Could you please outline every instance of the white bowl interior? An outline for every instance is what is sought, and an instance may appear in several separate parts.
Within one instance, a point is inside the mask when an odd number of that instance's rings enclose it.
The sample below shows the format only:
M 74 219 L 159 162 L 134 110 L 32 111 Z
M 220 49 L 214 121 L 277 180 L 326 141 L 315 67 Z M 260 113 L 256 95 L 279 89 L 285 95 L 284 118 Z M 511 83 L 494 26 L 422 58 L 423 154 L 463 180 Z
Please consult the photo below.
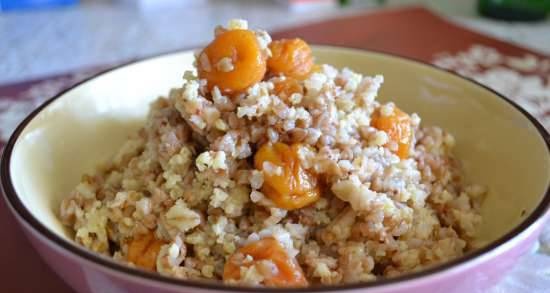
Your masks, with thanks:
M 328 47 L 316 47 L 314 51 L 318 62 L 332 64 L 339 67 L 347 66 L 365 74 L 384 74 L 385 82 L 379 95 L 380 100 L 392 100 L 407 112 L 418 112 L 424 124 L 438 125 L 454 134 L 457 142 L 456 156 L 462 161 L 468 181 L 488 185 L 490 192 L 482 207 L 483 222 L 478 238 L 484 242 L 493 241 L 512 229 L 538 205 L 546 191 L 550 180 L 550 158 L 545 142 L 530 121 L 512 106 L 491 92 L 475 84 L 450 74 L 419 63 L 376 53 Z M 84 83 L 66 92 L 46 107 L 25 127 L 15 145 L 10 168 L 12 181 L 19 197 L 32 214 L 50 230 L 66 238 L 71 238 L 69 231 L 63 227 L 57 217 L 59 203 L 79 181 L 82 174 L 93 171 L 98 164 L 109 159 L 128 136 L 137 130 L 143 122 L 150 102 L 181 84 L 184 70 L 192 68 L 193 52 L 182 52 L 149 59 L 116 69 Z

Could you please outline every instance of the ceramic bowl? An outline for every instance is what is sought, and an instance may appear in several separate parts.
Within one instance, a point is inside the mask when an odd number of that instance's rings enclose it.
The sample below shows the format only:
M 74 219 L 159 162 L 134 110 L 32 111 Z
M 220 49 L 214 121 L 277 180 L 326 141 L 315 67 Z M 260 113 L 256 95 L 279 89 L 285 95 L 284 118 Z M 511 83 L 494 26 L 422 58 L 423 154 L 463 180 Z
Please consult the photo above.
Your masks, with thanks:
M 418 272 L 364 284 L 299 289 L 303 292 L 333 291 L 338 292 L 402 293 L 425 292 L 481 292 L 495 284 L 520 256 L 529 250 L 539 234 L 544 221 L 550 217 L 550 158 L 549 135 L 535 119 L 511 101 L 476 83 L 423 63 L 380 53 L 340 48 L 316 46 L 314 50 L 318 63 L 327 63 L 340 67 L 347 66 L 364 74 L 382 74 L 386 77 L 378 99 L 395 101 L 405 111 L 418 113 L 425 125 L 438 125 L 454 134 L 456 139 L 456 156 L 462 161 L 467 180 L 485 184 L 491 190 L 482 207 L 483 223 L 480 228 L 478 238 L 484 245 L 480 248 L 452 261 Z M 2 186 L 8 205 L 32 244 L 48 264 L 71 286 L 79 292 L 229 292 L 266 292 L 278 289 L 239 288 L 210 283 L 201 283 L 170 278 L 126 266 L 90 252 L 74 243 L 68 230 L 64 228 L 56 216 L 60 202 L 78 182 L 81 174 L 92 171 L 100 162 L 107 160 L 131 133 L 136 131 L 144 121 L 150 102 L 174 87 L 181 85 L 183 71 L 192 67 L 193 52 L 187 51 L 159 56 L 109 70 L 68 89 L 42 105 L 20 124 L 5 147 L 1 164 Z

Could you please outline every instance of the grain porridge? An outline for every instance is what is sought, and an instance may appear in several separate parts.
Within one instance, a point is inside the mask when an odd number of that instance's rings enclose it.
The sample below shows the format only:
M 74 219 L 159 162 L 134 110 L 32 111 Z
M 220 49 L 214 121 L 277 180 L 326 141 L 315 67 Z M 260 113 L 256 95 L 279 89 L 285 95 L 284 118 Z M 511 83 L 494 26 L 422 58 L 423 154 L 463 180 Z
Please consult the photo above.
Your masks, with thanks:
M 422 125 L 419 115 L 406 113 L 392 103 L 381 103 L 375 99 L 384 80 L 382 76 L 366 76 L 352 71 L 314 63 L 310 47 L 301 39 L 272 40 L 265 31 L 249 29 L 246 20 L 233 20 L 225 27 L 217 27 L 213 41 L 196 55 L 196 69 L 185 73 L 181 86 L 153 102 L 143 128 L 129 138 L 112 159 L 93 174 L 83 175 L 81 181 L 61 203 L 59 217 L 74 233 L 74 240 L 87 248 L 126 264 L 181 279 L 214 280 L 230 284 L 252 286 L 297 287 L 365 282 L 418 270 L 455 258 L 472 249 L 476 228 L 480 224 L 479 206 L 486 192 L 484 187 L 463 182 L 459 161 L 451 154 L 455 142 L 452 135 L 439 127 Z

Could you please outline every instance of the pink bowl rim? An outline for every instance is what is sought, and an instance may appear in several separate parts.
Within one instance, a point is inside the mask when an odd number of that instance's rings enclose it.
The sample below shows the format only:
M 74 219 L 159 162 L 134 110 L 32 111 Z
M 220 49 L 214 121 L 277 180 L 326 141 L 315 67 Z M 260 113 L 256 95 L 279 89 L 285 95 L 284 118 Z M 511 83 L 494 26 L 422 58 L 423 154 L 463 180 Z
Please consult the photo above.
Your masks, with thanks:
M 362 289 L 371 289 L 402 284 L 409 281 L 415 281 L 448 271 L 461 265 L 471 262 L 500 248 L 543 219 L 548 212 L 550 216 L 550 183 L 547 187 L 542 199 L 533 211 L 521 223 L 504 235 L 482 248 L 465 254 L 459 257 L 435 266 L 418 271 L 391 278 L 383 278 L 375 281 L 352 284 L 329 286 L 315 286 L 303 288 L 274 288 L 231 286 L 222 283 L 187 280 L 164 276 L 156 273 L 130 267 L 92 252 L 72 242 L 65 239 L 51 231 L 30 212 L 19 198 L 12 182 L 10 168 L 11 158 L 15 144 L 25 127 L 43 110 L 54 101 L 63 97 L 66 93 L 83 84 L 114 70 L 142 61 L 178 53 L 183 53 L 190 50 L 176 50 L 121 64 L 102 71 L 75 84 L 62 91 L 46 101 L 28 115 L 15 129 L 4 148 L 0 164 L 0 178 L 4 199 L 13 212 L 37 233 L 41 235 L 62 249 L 67 251 L 73 255 L 100 266 L 134 277 L 150 281 L 185 287 L 222 291 L 241 292 L 283 292 L 291 290 L 295 292 L 322 292 L 338 290 L 343 291 Z M 319 45 L 315 47 L 341 49 L 351 51 L 373 53 L 427 67 L 462 79 L 492 93 L 495 98 L 499 98 L 510 105 L 528 119 L 538 132 L 545 143 L 550 157 L 550 135 L 540 122 L 515 102 L 492 89 L 474 80 L 417 59 L 374 50 L 368 50 L 337 46 Z

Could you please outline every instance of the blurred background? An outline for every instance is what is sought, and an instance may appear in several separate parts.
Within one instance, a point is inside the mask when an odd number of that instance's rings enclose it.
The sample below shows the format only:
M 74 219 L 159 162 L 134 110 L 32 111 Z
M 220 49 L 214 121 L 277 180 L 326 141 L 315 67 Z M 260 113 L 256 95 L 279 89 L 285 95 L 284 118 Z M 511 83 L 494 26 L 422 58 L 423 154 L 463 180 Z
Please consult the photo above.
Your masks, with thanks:
M 302 0 L 57 0 L 0 0 L 0 85 L 52 75 L 100 65 L 114 64 L 163 52 L 199 46 L 209 40 L 216 25 L 236 17 L 248 19 L 252 26 L 259 27 L 272 31 L 291 26 L 359 13 L 412 5 L 422 5 L 454 22 L 497 38 L 519 44 L 546 54 L 550 53 L 550 21 L 545 19 L 550 5 L 550 0 Z

